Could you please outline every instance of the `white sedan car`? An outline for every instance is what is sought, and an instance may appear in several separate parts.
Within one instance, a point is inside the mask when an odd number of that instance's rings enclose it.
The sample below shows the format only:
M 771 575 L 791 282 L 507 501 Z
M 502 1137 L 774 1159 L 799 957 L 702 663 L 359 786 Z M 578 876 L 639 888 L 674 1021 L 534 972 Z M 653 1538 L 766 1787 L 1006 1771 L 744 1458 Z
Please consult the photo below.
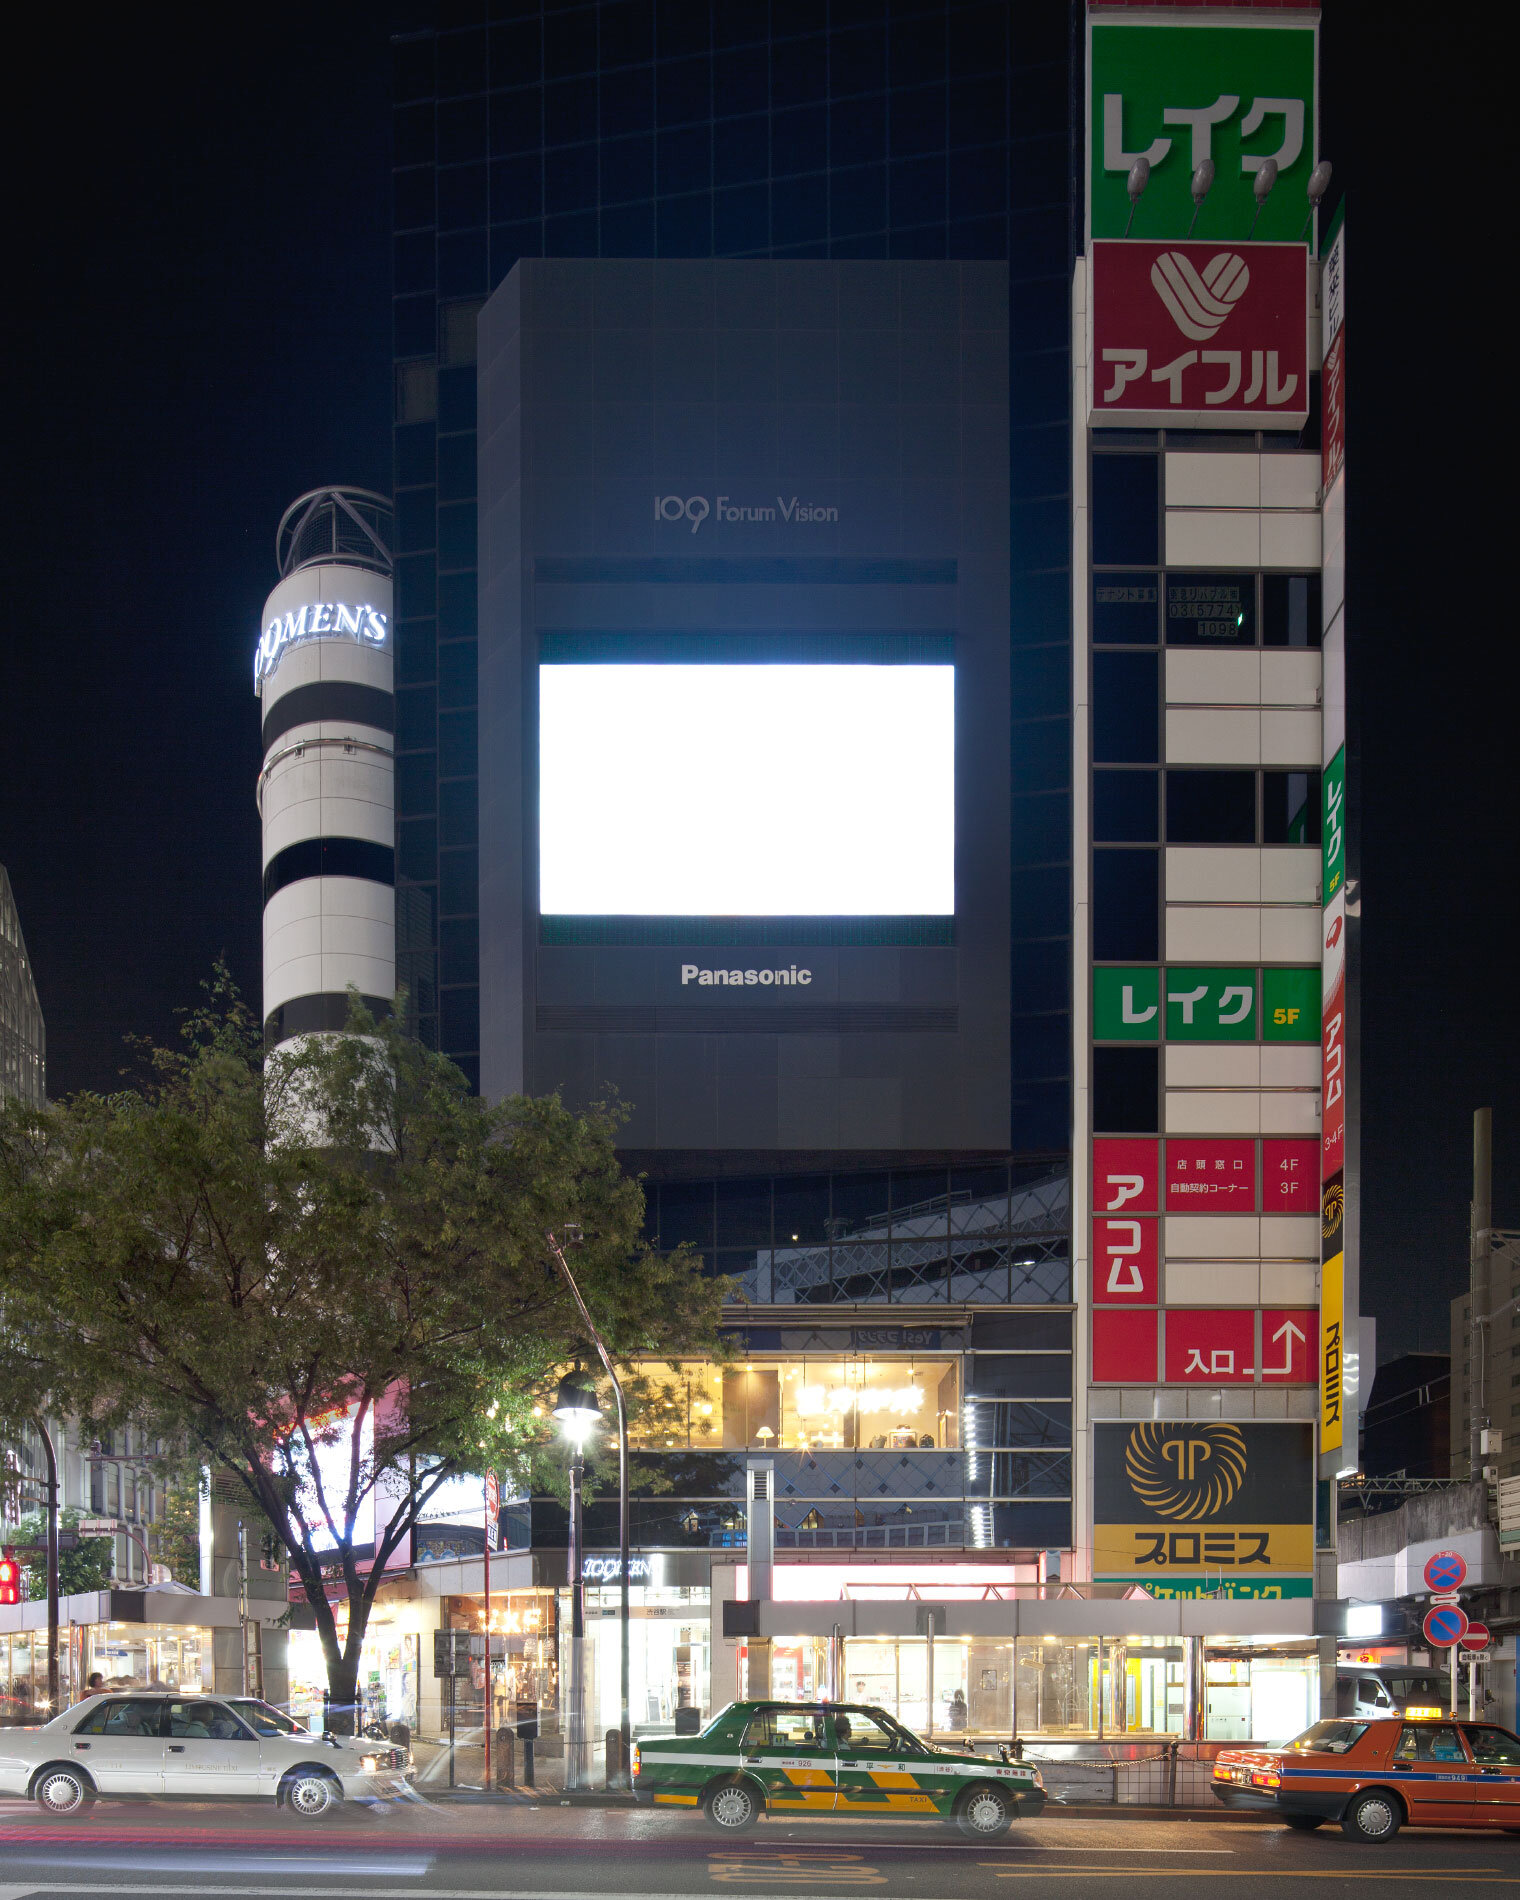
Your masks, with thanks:
M 303 1819 L 320 1819 L 347 1799 L 388 1797 L 406 1791 L 407 1751 L 365 1739 L 314 1736 L 265 1703 L 242 1697 L 185 1696 L 150 1691 L 92 1696 L 37 1728 L 0 1728 L 0 1794 L 28 1796 L 53 1817 L 80 1814 L 99 1796 L 269 1797 Z

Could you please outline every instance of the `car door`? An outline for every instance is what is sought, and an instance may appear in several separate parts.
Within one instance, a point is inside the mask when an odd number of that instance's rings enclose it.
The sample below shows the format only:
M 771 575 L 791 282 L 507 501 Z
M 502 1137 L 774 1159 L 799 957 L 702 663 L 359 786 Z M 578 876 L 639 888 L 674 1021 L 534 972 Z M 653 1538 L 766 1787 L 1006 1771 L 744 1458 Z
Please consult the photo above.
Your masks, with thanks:
M 1454 1724 L 1404 1723 L 1390 1759 L 1391 1779 L 1405 1797 L 1412 1823 L 1430 1825 L 1464 1825 L 1472 1819 L 1475 1808 L 1475 1771 L 1459 1731 Z
M 835 1752 L 822 1709 L 805 1705 L 776 1705 L 758 1710 L 747 1725 L 741 1747 L 741 1765 L 761 1783 L 769 1809 L 831 1812 L 835 1805 L 837 1784 Z
M 1511 1732 L 1492 1725 L 1466 1724 L 1463 1731 L 1474 1759 L 1474 1820 L 1480 1824 L 1520 1828 L 1520 1738 Z
M 869 1709 L 851 1706 L 834 1710 L 833 1719 L 838 1785 L 837 1810 L 867 1813 L 907 1813 L 934 1814 L 937 1810 L 936 1789 L 930 1787 L 931 1757 L 909 1753 L 900 1739 Z
M 163 1788 L 165 1702 L 158 1698 L 133 1696 L 109 1699 L 97 1705 L 72 1733 L 70 1754 L 88 1771 L 101 1794 L 159 1794 Z
M 251 1795 L 260 1792 L 260 1747 L 257 1738 L 227 1705 L 201 1696 L 171 1701 L 167 1704 L 167 1728 L 163 1751 L 164 1791 L 170 1795 L 226 1796 Z

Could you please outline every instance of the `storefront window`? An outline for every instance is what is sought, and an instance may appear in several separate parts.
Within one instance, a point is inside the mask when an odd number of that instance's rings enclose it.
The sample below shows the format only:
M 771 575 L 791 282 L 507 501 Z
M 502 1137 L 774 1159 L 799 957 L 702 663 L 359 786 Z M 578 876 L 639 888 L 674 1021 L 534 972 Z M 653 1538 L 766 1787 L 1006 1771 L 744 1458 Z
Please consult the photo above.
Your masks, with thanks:
M 636 1733 L 673 1731 L 678 1709 L 688 1708 L 710 1714 L 710 1590 L 704 1586 L 650 1586 L 630 1587 L 630 1720 Z M 586 1593 L 588 1705 L 594 1713 L 593 1732 L 598 1741 L 620 1722 L 620 1640 L 619 1591 L 614 1587 L 591 1587 Z M 568 1599 L 561 1630 L 569 1636 Z
M 717 1367 L 697 1362 L 671 1365 L 645 1361 L 639 1368 L 638 1406 L 629 1431 L 632 1443 L 649 1450 L 682 1448 L 818 1450 L 837 1449 L 955 1449 L 959 1447 L 960 1367 L 958 1356 L 808 1356 L 792 1359 L 749 1359 L 741 1365 Z
M 1282 1741 L 1301 1732 L 1319 1718 L 1319 1659 L 1314 1645 L 1237 1642 L 1205 1643 L 1204 1739 L 1214 1741 Z
M 84 1678 L 99 1671 L 109 1690 L 153 1685 L 198 1692 L 210 1685 L 205 1673 L 210 1663 L 210 1632 L 204 1628 L 173 1625 L 116 1623 L 90 1626 L 85 1639 Z
M 1018 1733 L 1060 1736 L 1096 1734 L 1099 1667 L 1099 1639 L 1021 1638 L 1017 1641 L 1015 1700 Z

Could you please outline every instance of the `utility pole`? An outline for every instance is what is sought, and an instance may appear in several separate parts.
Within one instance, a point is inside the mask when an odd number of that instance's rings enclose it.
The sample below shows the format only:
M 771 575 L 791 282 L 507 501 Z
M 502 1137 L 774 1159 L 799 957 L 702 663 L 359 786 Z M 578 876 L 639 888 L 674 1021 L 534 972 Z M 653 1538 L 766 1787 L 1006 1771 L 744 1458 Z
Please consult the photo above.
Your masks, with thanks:
M 47 1471 L 46 1492 L 47 1636 L 47 1691 L 50 1716 L 59 1713 L 59 1491 L 56 1453 L 46 1421 L 39 1417 L 36 1422 L 44 1452 Z
M 629 1525 L 628 1426 L 625 1396 L 611 1356 L 594 1323 L 566 1259 L 562 1243 L 550 1232 L 545 1236 L 612 1387 L 618 1422 L 619 1500 L 620 1751 L 618 1787 L 631 1788 L 630 1641 L 630 1538 Z M 581 1596 L 571 1601 L 584 1603 L 579 1573 L 580 1555 L 577 1551 L 571 1577 L 572 1592 L 581 1591 Z M 578 1245 L 582 1237 L 579 1224 L 565 1223 L 565 1245 Z
M 1473 1112 L 1473 1185 L 1470 1209 L 1470 1288 L 1469 1481 L 1479 1481 L 1482 1468 L 1481 1433 L 1488 1420 L 1488 1397 L 1486 1388 L 1492 1223 L 1491 1188 L 1492 1109 L 1484 1107 Z

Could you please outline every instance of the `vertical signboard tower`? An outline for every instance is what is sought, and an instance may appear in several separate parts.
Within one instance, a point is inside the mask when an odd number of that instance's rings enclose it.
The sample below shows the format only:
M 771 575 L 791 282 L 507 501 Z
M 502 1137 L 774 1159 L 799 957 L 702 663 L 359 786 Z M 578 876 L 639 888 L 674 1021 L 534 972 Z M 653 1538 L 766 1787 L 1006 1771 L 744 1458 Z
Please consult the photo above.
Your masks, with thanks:
M 1332 1130 L 1329 1029 L 1334 974 L 1323 944 L 1343 792 L 1344 689 L 1332 658 L 1328 528 L 1322 537 L 1317 266 L 1309 243 L 1326 177 L 1318 167 L 1318 17 L 1316 9 L 1090 6 L 1087 38 L 1086 247 L 1076 266 L 1073 303 L 1075 991 L 1074 1243 L 1087 1372 L 1077 1491 L 1088 1500 L 1093 1575 L 1170 1596 L 1306 1597 L 1314 1591 L 1317 1386 L 1322 1372 L 1321 1212 Z

